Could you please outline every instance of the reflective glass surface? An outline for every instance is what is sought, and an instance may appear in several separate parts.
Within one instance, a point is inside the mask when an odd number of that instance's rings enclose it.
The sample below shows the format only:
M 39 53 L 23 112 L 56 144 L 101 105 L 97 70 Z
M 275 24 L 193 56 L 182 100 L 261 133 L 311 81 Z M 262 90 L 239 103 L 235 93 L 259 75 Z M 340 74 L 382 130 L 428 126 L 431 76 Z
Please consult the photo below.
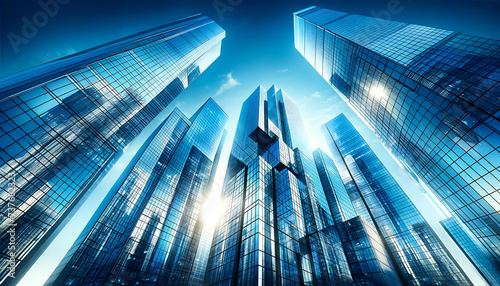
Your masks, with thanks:
M 281 90 L 277 90 L 274 86 L 267 91 L 259 86 L 243 104 L 229 160 L 223 192 L 226 202 L 226 207 L 213 240 L 204 283 L 210 285 L 349 285 L 352 281 L 349 268 L 337 230 L 333 225 L 333 219 L 313 158 L 299 110 L 294 101 Z
M 150 285 L 188 285 L 201 236 L 200 210 L 203 197 L 209 186 L 211 172 L 227 116 L 213 100 L 209 99 L 190 120 L 177 109 L 159 127 L 144 152 L 123 181 L 119 182 L 110 192 L 112 198 L 107 202 L 103 203 L 49 280 L 47 284 L 64 285 L 127 284 L 141 281 Z
M 335 222 L 336 224 L 350 219 L 355 217 L 356 213 L 344 185 L 339 173 L 332 159 L 321 149 L 316 149 L 313 154 L 314 158 L 326 197 Z
M 469 259 L 477 268 L 477 269 L 491 285 L 500 285 L 500 266 L 497 261 L 467 228 L 467 227 L 454 217 L 450 217 L 439 222 L 449 235 Z
M 0 221 L 16 223 L 16 250 L 17 272 L 33 256 L 32 252 L 43 242 L 47 240 L 54 229 L 65 217 L 82 196 L 101 179 L 122 150 L 141 130 L 218 57 L 225 32 L 208 17 L 195 16 L 147 31 L 0 79 L 0 173 Z M 6 222 L 0 225 L 0 282 L 6 277 L 8 260 L 7 245 L 9 241 Z M 7 197 L 8 180 L 4 177 L 15 173 L 17 191 L 9 209 Z
M 322 76 L 381 138 L 384 144 L 408 169 L 429 186 L 434 193 L 455 217 L 462 221 L 490 253 L 500 261 L 500 172 L 498 168 L 500 160 L 500 106 L 498 98 L 500 91 L 500 41 L 433 28 L 343 13 L 315 7 L 311 7 L 294 14 L 295 47 Z
M 337 224 L 337 228 L 339 231 L 352 274 L 354 285 L 403 285 L 400 280 L 388 253 L 385 248 L 383 242 L 374 226 L 361 216 L 358 216 Z
M 404 284 L 416 285 L 429 283 L 436 285 L 466 285 L 470 283 L 465 275 L 441 241 L 417 209 L 365 141 L 343 113 L 322 126 L 326 140 L 329 141 L 329 146 L 336 149 L 333 159 L 338 169 L 348 170 L 352 177 L 354 184 L 365 204 L 372 219 L 374 225 L 384 240 L 391 256 Z

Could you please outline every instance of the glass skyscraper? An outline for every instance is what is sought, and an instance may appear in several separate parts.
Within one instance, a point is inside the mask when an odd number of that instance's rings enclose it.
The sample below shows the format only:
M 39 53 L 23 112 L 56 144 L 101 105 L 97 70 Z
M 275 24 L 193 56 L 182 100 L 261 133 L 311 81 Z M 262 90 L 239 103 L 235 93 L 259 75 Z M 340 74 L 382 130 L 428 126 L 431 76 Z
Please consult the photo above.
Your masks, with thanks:
M 344 182 L 352 185 L 352 189 L 356 189 L 365 205 L 376 229 L 385 242 L 395 266 L 404 284 L 413 285 L 468 285 L 470 282 L 443 244 L 407 196 L 354 127 L 342 113 L 321 127 L 333 156 L 335 164 L 343 176 Z
M 189 285 L 203 285 L 205 275 L 205 271 L 207 266 L 211 245 L 213 238 L 213 234 L 215 230 L 216 226 L 216 220 L 208 219 L 204 218 L 204 222 L 199 245 L 196 253 L 196 257 L 192 268 L 191 277 L 189 281 Z M 218 166 L 221 152 L 227 135 L 227 130 L 225 130 L 222 136 L 220 144 L 215 157 L 214 166 L 212 169 L 212 174 L 210 177 L 209 186 L 213 185 L 217 169 L 216 166 Z M 213 202 L 209 200 L 211 198 L 205 198 L 205 206 L 208 207 Z M 210 212 L 214 209 L 211 207 Z
M 374 226 L 361 216 L 357 216 L 346 221 L 338 223 L 337 226 L 345 251 L 350 267 L 354 285 L 385 285 L 392 286 L 403 285 L 391 260 L 390 256 L 384 246 L 383 242 Z
M 294 101 L 281 90 L 277 90 L 274 86 L 267 91 L 259 86 L 243 104 L 228 164 L 223 191 L 226 207 L 213 240 L 205 276 L 205 285 L 351 285 L 352 281 L 348 264 L 343 249 L 313 158 L 299 110 Z
M 358 200 L 359 196 L 352 196 L 352 201 L 333 160 L 322 150 L 318 148 L 313 153 L 315 162 L 318 170 L 325 194 L 327 198 L 333 218 L 341 239 L 349 265 L 354 285 L 402 285 L 400 279 L 381 238 L 376 229 L 371 223 L 366 220 L 364 216 L 369 217 L 369 213 L 363 202 Z M 363 205 L 358 205 L 356 209 L 361 210 L 358 217 L 352 203 L 353 201 Z
M 45 285 L 94 285 L 98 284 L 115 285 L 131 285 L 139 282 L 151 285 L 187 285 L 190 279 L 201 236 L 203 223 L 200 212 L 202 200 L 209 187 L 219 152 L 227 117 L 223 110 L 210 98 L 193 116 L 189 119 L 177 109 L 164 121 L 150 137 L 141 155 L 114 185 L 108 196 Z
M 294 13 L 295 47 L 317 71 L 381 138 L 385 147 L 395 155 L 409 171 L 423 181 L 449 210 L 468 227 L 471 232 L 500 263 L 500 135 L 500 41 L 440 29 L 361 16 L 314 7 Z
M 159 113 L 220 55 L 221 42 L 226 33 L 209 18 L 202 16 L 194 16 L 136 34 L 0 79 L 0 195 L 1 220 L 0 231 L 0 282 L 5 281 L 9 271 L 7 267 L 11 253 L 8 249 L 10 225 L 15 224 L 15 252 L 16 276 L 40 253 L 52 238 L 52 234 L 81 200 L 104 175 L 126 145 Z M 10 192 L 7 178 L 15 178 L 16 193 Z
M 314 158 L 326 197 L 332 213 L 334 221 L 337 224 L 355 217 L 356 213 L 339 173 L 332 159 L 322 150 L 318 148 L 313 153 Z
M 495 259 L 467 228 L 459 221 L 454 217 L 450 217 L 440 221 L 440 223 L 449 235 L 477 269 L 491 285 L 500 285 L 500 269 Z

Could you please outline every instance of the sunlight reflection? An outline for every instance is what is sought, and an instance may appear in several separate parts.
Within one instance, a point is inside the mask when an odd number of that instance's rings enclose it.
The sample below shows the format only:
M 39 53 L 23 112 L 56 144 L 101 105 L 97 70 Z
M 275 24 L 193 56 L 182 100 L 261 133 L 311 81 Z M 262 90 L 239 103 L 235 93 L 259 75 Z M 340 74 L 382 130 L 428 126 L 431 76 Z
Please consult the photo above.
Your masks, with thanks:
M 389 96 L 388 95 L 385 89 L 382 85 L 378 85 L 370 89 L 369 94 L 375 99 L 381 101 L 379 100 L 385 99 Z
M 215 225 L 218 221 L 223 212 L 224 208 L 224 201 L 221 197 L 219 193 L 212 191 L 206 198 L 205 203 L 202 208 L 201 218 L 204 224 Z

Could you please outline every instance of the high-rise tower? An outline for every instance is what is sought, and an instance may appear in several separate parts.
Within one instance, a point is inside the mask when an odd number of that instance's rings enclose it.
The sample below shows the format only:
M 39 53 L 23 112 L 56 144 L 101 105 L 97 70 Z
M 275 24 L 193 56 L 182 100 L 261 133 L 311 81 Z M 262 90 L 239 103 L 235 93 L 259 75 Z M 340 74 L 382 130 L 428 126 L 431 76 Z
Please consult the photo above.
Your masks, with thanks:
M 171 114 L 150 137 L 140 156 L 115 184 L 105 200 L 46 284 L 53 285 L 134 284 L 138 282 L 150 285 L 188 285 L 195 261 L 200 240 L 203 223 L 200 211 L 203 198 L 209 187 L 219 152 L 227 116 L 224 111 L 210 98 L 189 120 L 177 108 Z
M 386 148 L 412 173 L 424 182 L 453 214 L 462 221 L 490 253 L 500 262 L 500 172 L 498 168 L 500 159 L 500 41 L 434 28 L 356 15 L 314 7 L 294 13 L 295 47 L 316 70 L 381 138 Z
M 389 254 L 384 243 L 374 225 L 365 218 L 366 216 L 372 221 L 368 210 L 356 189 L 351 187 L 348 193 L 333 160 L 321 149 L 318 149 L 313 152 L 315 161 L 334 221 L 340 236 L 349 265 L 354 285 L 387 285 L 394 286 L 402 284 Z M 343 176 L 350 176 L 348 170 L 344 170 Z M 356 205 L 356 208 L 353 207 L 353 201 Z
M 334 161 L 341 174 L 351 178 L 343 178 L 346 182 L 353 183 L 367 209 L 373 224 L 384 240 L 394 263 L 404 284 L 413 285 L 427 284 L 436 285 L 466 285 L 471 283 L 441 241 L 428 224 L 417 209 L 365 141 L 343 113 L 322 126 L 325 138 L 332 153 Z
M 340 223 L 355 217 L 357 214 L 352 204 L 352 200 L 351 200 L 340 175 L 332 159 L 322 150 L 318 148 L 313 152 L 314 158 L 326 197 L 335 223 Z M 366 212 L 364 216 L 368 216 Z
M 29 263 L 43 251 L 53 237 L 53 233 L 80 201 L 104 175 L 124 147 L 159 113 L 219 56 L 221 43 L 226 33 L 208 17 L 194 16 L 136 34 L 0 79 L 0 190 L 0 206 L 2 210 L 0 229 L 0 282 L 5 280 L 9 272 L 8 266 L 11 253 L 8 249 L 10 225 L 15 225 L 16 241 L 14 260 L 17 278 Z M 15 178 L 15 192 L 11 192 L 6 178 Z
M 491 285 L 500 285 L 500 269 L 495 259 L 466 227 L 454 217 L 450 217 L 440 221 L 440 223 L 449 235 L 468 258 L 476 268 Z
M 350 285 L 352 281 L 346 258 L 316 169 L 306 133 L 298 108 L 293 100 L 281 90 L 276 90 L 274 86 L 266 91 L 260 85 L 243 104 L 228 164 L 223 192 L 226 202 L 226 207 L 213 241 L 205 278 L 205 284 L 210 285 L 278 285 L 301 284 Z

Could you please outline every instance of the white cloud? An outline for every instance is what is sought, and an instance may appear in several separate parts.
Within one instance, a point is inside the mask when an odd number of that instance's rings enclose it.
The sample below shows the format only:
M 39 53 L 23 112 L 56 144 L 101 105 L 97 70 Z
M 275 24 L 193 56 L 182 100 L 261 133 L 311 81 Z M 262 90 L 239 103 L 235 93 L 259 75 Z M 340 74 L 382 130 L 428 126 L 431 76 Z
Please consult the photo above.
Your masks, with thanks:
M 336 101 L 335 97 L 331 96 L 329 97 L 324 101 L 327 103 L 333 102 Z
M 226 79 L 221 86 L 217 92 L 216 95 L 218 95 L 236 86 L 238 86 L 242 84 L 236 80 L 236 79 L 232 77 L 232 73 L 227 73 L 229 74 L 225 75 Z
M 287 69 L 279 69 L 275 72 L 282 73 L 286 72 L 289 70 Z
M 320 92 L 316 92 L 311 95 L 313 98 L 320 98 L 321 97 L 321 93 Z
M 182 107 L 186 105 L 186 102 L 185 101 L 181 101 L 176 103 L 176 107 L 180 109 Z

